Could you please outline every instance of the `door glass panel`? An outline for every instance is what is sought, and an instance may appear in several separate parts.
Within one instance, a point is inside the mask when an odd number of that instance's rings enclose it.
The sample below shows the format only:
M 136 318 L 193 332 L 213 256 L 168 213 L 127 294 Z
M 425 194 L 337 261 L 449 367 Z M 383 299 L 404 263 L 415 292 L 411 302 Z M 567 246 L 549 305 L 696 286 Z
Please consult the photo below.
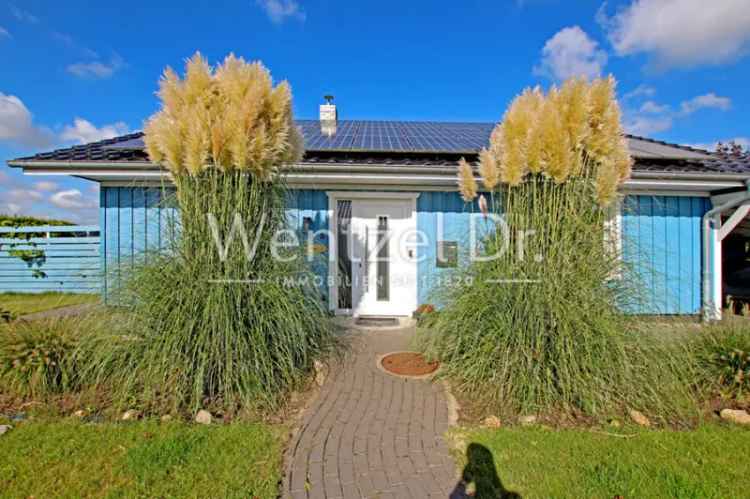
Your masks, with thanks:
M 388 218 L 384 216 L 378 216 L 377 244 L 378 249 L 377 270 L 377 301 L 388 301 L 390 288 L 389 283 L 389 263 Z
M 338 284 L 338 309 L 352 309 L 352 264 L 350 256 L 351 226 L 351 200 L 338 200 L 337 205 L 337 244 Z

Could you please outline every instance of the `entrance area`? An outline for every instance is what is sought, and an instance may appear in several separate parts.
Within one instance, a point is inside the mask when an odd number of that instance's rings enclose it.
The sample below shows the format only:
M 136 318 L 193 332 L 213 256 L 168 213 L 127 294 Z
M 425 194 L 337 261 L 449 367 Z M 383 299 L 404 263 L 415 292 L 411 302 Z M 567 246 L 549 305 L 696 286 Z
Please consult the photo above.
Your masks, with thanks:
M 333 248 L 335 261 L 328 268 L 335 285 L 331 287 L 331 301 L 337 313 L 350 314 L 356 317 L 409 316 L 416 308 L 417 302 L 416 193 L 385 193 L 335 192 L 328 195 L 335 224 L 333 228 L 335 244 Z
M 723 306 L 731 308 L 736 313 L 744 313 L 750 305 L 750 221 L 745 217 L 723 241 L 722 246 Z

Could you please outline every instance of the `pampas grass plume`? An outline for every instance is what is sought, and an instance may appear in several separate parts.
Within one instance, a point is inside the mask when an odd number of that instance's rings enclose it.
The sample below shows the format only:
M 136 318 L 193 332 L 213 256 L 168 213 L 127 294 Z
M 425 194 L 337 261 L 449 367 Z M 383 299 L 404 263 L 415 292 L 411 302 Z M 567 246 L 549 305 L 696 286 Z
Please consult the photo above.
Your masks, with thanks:
M 212 68 L 200 53 L 196 53 L 186 64 L 185 76 L 182 80 L 171 68 L 166 69 L 161 80 L 158 94 L 163 107 L 147 121 L 144 138 L 148 155 L 152 162 L 162 164 L 174 174 L 198 175 L 207 168 L 214 167 L 224 171 L 236 170 L 248 172 L 260 179 L 269 180 L 279 169 L 301 160 L 303 152 L 303 139 L 293 120 L 290 88 L 286 81 L 274 86 L 269 71 L 259 62 L 249 63 L 231 54 L 217 68 Z
M 477 183 L 474 177 L 473 170 L 470 164 L 462 157 L 459 162 L 458 175 L 458 180 L 459 190 L 464 201 L 468 203 L 472 201 L 477 196 L 478 188 Z
M 614 198 L 617 187 L 630 176 L 632 163 L 622 127 L 620 109 L 615 97 L 615 81 L 611 76 L 588 82 L 582 78 L 568 79 L 560 88 L 552 87 L 546 95 L 538 88 L 524 90 L 510 105 L 501 122 L 493 129 L 488 147 L 479 152 L 479 168 L 483 183 L 491 191 L 500 183 L 513 187 L 522 183 L 529 174 L 551 178 L 557 183 L 563 183 L 572 178 L 586 178 L 596 183 L 597 200 L 605 205 Z M 473 198 L 477 194 L 467 187 L 468 196 L 463 198 Z M 469 179 L 460 173 L 464 183 L 468 185 Z

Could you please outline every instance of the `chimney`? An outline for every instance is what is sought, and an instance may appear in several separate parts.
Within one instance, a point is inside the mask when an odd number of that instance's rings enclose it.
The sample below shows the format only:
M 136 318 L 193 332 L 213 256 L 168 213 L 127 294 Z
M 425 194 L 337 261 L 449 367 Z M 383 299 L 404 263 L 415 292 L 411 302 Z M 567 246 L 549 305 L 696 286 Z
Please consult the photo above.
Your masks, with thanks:
M 321 129 L 321 133 L 329 137 L 335 135 L 337 123 L 337 112 L 336 107 L 333 103 L 334 95 L 325 95 L 324 98 L 327 103 L 319 105 L 319 118 Z
M 319 106 L 319 118 L 321 122 L 337 122 L 337 112 L 336 107 L 333 103 L 334 95 L 325 95 L 324 98 L 326 101 L 326 103 Z

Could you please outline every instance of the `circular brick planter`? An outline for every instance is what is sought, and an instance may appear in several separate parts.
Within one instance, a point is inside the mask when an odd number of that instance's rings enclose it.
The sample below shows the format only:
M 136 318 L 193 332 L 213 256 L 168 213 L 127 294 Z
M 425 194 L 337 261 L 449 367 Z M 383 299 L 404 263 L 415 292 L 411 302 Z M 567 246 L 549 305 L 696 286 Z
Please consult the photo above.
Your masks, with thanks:
M 390 375 L 404 378 L 425 379 L 433 377 L 439 368 L 438 362 L 427 362 L 421 353 L 406 351 L 388 353 L 380 356 L 377 361 L 378 368 Z

